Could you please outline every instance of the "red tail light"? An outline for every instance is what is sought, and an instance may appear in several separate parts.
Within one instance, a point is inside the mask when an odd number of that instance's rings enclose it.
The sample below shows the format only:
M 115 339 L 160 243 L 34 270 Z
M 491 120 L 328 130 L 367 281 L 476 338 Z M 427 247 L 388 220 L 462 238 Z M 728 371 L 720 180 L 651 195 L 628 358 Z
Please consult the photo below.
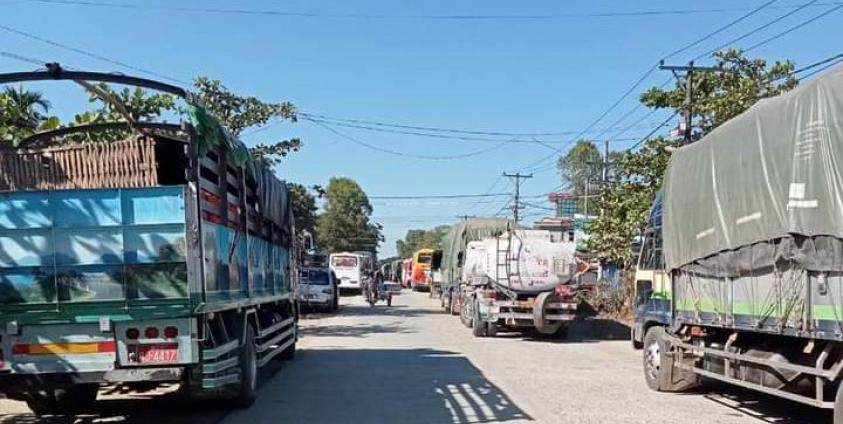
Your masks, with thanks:
M 173 326 L 169 326 L 164 329 L 164 336 L 167 338 L 176 338 L 178 335 L 178 328 Z
M 484 298 L 492 300 L 495 300 L 496 298 L 496 291 L 492 290 L 485 290 L 483 294 Z
M 0 349 L 0 369 L 4 369 L 6 367 L 4 354 L 3 353 L 2 349 Z
M 561 284 L 557 286 L 556 285 L 555 292 L 556 294 L 559 298 L 564 299 L 571 297 L 572 293 L 572 290 L 570 286 L 565 284 Z
M 125 334 L 127 339 L 134 340 L 138 339 L 140 335 L 140 331 L 136 328 L 130 328 L 126 330 Z
M 157 328 L 153 327 L 147 327 L 144 333 L 145 337 L 150 339 L 154 339 L 159 337 L 159 332 Z

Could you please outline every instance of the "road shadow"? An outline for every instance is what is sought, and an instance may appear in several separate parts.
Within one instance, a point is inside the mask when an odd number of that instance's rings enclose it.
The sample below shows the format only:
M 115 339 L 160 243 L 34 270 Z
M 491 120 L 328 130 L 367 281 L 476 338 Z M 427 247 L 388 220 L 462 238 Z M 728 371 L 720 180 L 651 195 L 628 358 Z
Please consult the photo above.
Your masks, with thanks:
M 517 406 L 500 388 L 486 378 L 466 357 L 452 352 L 429 349 L 329 349 L 301 350 L 295 367 L 290 367 L 263 388 L 256 404 L 251 409 L 232 413 L 228 422 L 258 424 L 342 424 L 355 423 L 378 424 L 449 424 L 521 422 L 532 421 L 531 417 Z
M 821 409 L 754 391 L 714 381 L 707 381 L 694 393 L 705 397 L 709 400 L 734 410 L 736 414 L 751 416 L 759 421 L 774 424 L 810 424 L 829 423 L 833 422 L 832 411 Z
M 359 324 L 355 325 L 326 325 L 302 327 L 300 331 L 301 336 L 318 337 L 366 337 L 371 335 L 388 333 L 393 334 L 410 334 L 415 332 L 401 325 L 394 324 L 384 325 L 364 325 Z
M 630 340 L 630 327 L 622 323 L 609 319 L 595 318 L 572 321 L 568 323 L 568 332 L 567 337 L 562 337 L 555 335 L 542 335 L 533 330 L 513 331 L 506 329 L 499 330 L 495 337 L 517 339 L 530 342 L 557 343 L 594 343 L 617 340 Z
M 0 424 L 98 424 L 102 423 L 137 424 L 186 423 L 195 424 L 218 424 L 234 409 L 228 401 L 216 399 L 200 400 L 190 399 L 174 386 L 163 391 L 123 394 L 115 387 L 105 387 L 101 389 L 96 404 L 86 413 L 75 416 L 37 416 L 29 412 L 18 414 L 0 415 Z M 286 367 L 284 361 L 273 361 L 260 370 L 259 387 L 263 388 L 279 371 Z
M 401 296 L 394 297 L 392 306 L 388 306 L 385 302 L 381 301 L 373 306 L 366 304 L 341 305 L 339 315 L 348 316 L 380 316 L 408 318 L 419 317 L 429 315 L 441 315 L 441 311 L 412 307 L 401 304 Z

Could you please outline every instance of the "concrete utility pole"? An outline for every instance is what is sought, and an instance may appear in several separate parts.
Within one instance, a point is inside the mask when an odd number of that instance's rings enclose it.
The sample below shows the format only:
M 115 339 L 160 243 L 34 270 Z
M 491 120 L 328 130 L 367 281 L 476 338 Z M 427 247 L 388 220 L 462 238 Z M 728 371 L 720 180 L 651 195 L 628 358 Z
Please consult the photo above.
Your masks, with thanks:
M 534 176 L 531 174 L 519 174 L 521 173 L 509 174 L 505 172 L 501 175 L 515 180 L 514 199 L 513 209 L 514 217 L 514 221 L 516 225 L 519 221 L 520 197 L 520 187 L 522 179 L 528 179 Z
M 683 139 L 685 144 L 689 144 L 693 141 L 692 136 L 693 93 L 693 76 L 696 71 L 711 71 L 718 72 L 723 70 L 717 67 L 699 67 L 695 66 L 693 60 L 686 65 L 665 65 L 663 60 L 660 64 L 659 69 L 664 70 L 670 70 L 678 80 L 682 77 L 676 72 L 685 72 L 685 84 L 686 96 L 683 107 L 684 122 L 685 126 Z

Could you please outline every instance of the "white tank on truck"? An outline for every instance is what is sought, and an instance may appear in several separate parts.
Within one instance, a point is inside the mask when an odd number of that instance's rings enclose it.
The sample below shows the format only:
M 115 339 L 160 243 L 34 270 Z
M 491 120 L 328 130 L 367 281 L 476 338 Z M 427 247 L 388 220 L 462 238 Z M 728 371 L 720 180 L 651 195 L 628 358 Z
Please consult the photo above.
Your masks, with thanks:
M 545 335 L 565 336 L 567 329 L 564 322 L 574 319 L 578 305 L 573 296 L 577 271 L 576 247 L 574 243 L 563 241 L 561 236 L 545 230 L 509 230 L 500 235 L 469 242 L 467 246 L 462 276 L 463 285 L 461 318 L 464 324 L 472 328 L 475 336 L 492 336 L 500 329 L 534 332 Z

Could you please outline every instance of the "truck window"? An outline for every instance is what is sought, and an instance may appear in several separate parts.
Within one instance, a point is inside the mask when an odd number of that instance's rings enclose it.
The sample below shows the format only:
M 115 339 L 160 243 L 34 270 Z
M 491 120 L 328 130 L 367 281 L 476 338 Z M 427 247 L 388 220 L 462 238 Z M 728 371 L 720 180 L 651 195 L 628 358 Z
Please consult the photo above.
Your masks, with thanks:
M 662 245 L 661 228 L 654 228 L 645 231 L 644 240 L 642 244 L 639 263 L 639 268 L 645 270 L 658 270 L 663 269 L 663 252 Z

